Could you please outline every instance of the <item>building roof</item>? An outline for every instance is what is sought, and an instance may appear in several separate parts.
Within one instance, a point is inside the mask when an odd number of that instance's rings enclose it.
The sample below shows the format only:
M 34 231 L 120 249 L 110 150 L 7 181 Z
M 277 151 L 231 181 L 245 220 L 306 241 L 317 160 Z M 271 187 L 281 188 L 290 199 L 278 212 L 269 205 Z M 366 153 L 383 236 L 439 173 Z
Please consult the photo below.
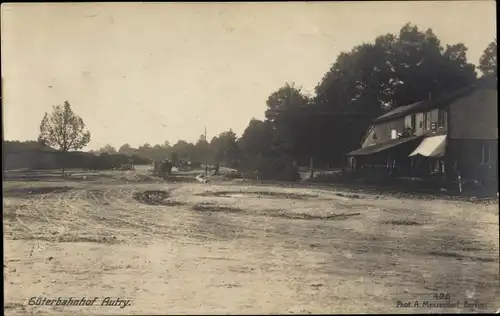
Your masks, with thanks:
M 416 111 L 422 107 L 425 102 L 426 101 L 420 101 L 409 105 L 401 106 L 400 106 L 376 118 L 373 122 L 373 123 L 377 123 L 381 122 L 386 121 L 404 116 L 407 114 L 411 113 L 415 110 Z
M 457 99 L 464 97 L 471 94 L 479 88 L 492 87 L 497 88 L 497 81 L 491 78 L 479 78 L 474 84 L 436 98 L 429 100 L 424 100 L 408 105 L 398 107 L 376 118 L 372 123 L 376 124 L 388 121 L 411 114 L 428 111 L 434 109 L 446 106 L 448 105 Z
M 421 135 L 415 135 L 409 137 L 390 140 L 386 142 L 369 146 L 363 147 L 356 150 L 350 152 L 345 155 L 349 156 L 359 156 L 375 154 L 395 147 L 424 137 Z

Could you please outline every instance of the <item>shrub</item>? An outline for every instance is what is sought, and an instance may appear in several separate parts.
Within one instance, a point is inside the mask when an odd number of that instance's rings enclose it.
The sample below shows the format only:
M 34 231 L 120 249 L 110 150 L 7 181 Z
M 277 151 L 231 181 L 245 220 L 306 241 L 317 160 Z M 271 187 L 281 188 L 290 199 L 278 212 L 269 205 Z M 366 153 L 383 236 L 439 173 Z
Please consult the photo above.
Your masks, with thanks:
M 247 179 L 272 180 L 285 181 L 298 181 L 301 179 L 300 175 L 298 171 L 298 167 L 293 164 L 290 160 L 283 158 L 277 158 L 270 156 L 259 156 L 251 160 L 252 168 L 247 168 L 246 172 L 243 173 L 243 177 Z
M 195 162 L 191 162 L 189 166 L 192 169 L 200 169 L 202 165 L 202 163 L 197 161 L 193 161 Z
M 308 182 L 315 183 L 334 183 L 347 182 L 352 181 L 356 179 L 356 174 L 355 174 L 351 172 L 341 171 L 342 172 L 330 173 L 320 173 L 316 174 L 311 178 L 307 179 Z
M 302 180 L 298 171 L 298 167 L 290 163 L 287 163 L 279 173 L 278 175 L 278 179 L 276 180 L 287 181 L 297 181 Z
M 231 171 L 227 173 L 224 176 L 229 179 L 239 179 L 243 178 L 243 176 L 240 172 L 236 171 Z

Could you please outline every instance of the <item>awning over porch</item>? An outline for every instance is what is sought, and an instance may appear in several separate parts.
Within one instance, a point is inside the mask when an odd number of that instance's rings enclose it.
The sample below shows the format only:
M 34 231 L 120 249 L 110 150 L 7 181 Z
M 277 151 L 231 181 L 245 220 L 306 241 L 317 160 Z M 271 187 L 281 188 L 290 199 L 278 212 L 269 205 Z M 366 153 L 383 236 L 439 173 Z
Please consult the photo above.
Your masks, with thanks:
M 410 136 L 410 137 L 391 140 L 383 143 L 369 146 L 358 149 L 350 152 L 345 155 L 349 156 L 361 156 L 375 154 L 387 150 L 391 149 L 395 147 L 421 138 L 421 136 Z
M 443 157 L 445 153 L 446 141 L 446 135 L 441 135 L 435 136 L 425 138 L 421 143 L 409 156 L 410 157 L 419 155 L 427 157 L 432 157 L 436 158 Z

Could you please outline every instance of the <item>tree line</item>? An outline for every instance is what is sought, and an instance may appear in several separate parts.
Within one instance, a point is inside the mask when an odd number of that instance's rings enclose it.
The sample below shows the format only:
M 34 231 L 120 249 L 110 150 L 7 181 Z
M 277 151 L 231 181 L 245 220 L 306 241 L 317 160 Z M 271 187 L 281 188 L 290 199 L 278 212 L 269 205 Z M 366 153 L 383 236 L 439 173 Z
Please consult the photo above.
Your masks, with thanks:
M 97 150 L 91 152 L 98 155 L 103 153 L 114 154 L 124 154 L 130 156 L 135 155 L 156 161 L 160 161 L 165 159 L 174 160 L 182 160 L 192 162 L 216 164 L 217 163 L 234 167 L 238 164 L 239 154 L 238 140 L 235 133 L 231 130 L 221 133 L 209 142 L 202 134 L 196 143 L 190 143 L 180 139 L 176 144 L 172 145 L 166 140 L 163 144 L 151 145 L 147 143 L 136 148 L 131 147 L 129 144 L 125 144 L 117 149 L 110 145 L 106 145 Z
M 288 180 L 297 178 L 297 166 L 313 164 L 318 167 L 337 167 L 341 165 L 343 154 L 358 147 L 372 120 L 385 112 L 394 108 L 445 94 L 472 84 L 477 78 L 476 67 L 467 60 L 467 48 L 462 42 L 444 46 L 431 29 L 422 30 L 408 22 L 397 34 L 382 34 L 368 43 L 363 43 L 354 47 L 349 51 L 340 53 L 316 86 L 313 95 L 307 95 L 294 83 L 286 83 L 269 96 L 266 102 L 265 120 L 258 120 L 253 117 L 239 139 L 232 130 L 221 133 L 209 141 L 202 135 L 195 144 L 180 140 L 174 146 L 168 143 L 153 145 L 147 143 L 134 149 L 127 143 L 116 149 L 108 144 L 94 153 L 120 153 L 128 155 L 137 155 L 151 160 L 178 159 L 201 162 L 219 163 L 246 171 L 256 171 L 271 178 Z M 59 113 L 49 119 L 45 117 L 42 123 L 39 141 L 62 150 L 77 150 L 85 146 L 90 139 L 90 135 L 83 131 L 83 122 L 69 114 L 65 116 L 66 105 L 59 109 Z M 496 54 L 496 38 L 485 49 L 480 59 L 478 68 L 483 76 L 497 77 Z M 64 121 L 74 126 L 66 132 L 61 134 L 58 129 L 52 127 Z M 57 135 L 66 134 L 66 138 Z
M 422 30 L 408 22 L 397 34 L 384 34 L 377 37 L 370 43 L 363 43 L 339 55 L 315 88 L 314 96 L 306 95 L 301 88 L 293 83 L 286 83 L 268 97 L 264 120 L 252 119 L 240 138 L 230 131 L 221 134 L 209 143 L 201 137 L 196 144 L 180 141 L 171 147 L 168 143 L 152 146 L 147 144 L 137 148 L 138 152 L 154 157 L 168 156 L 174 151 L 187 159 L 202 160 L 208 155 L 210 161 L 221 162 L 234 162 L 239 168 L 256 170 L 264 172 L 279 172 L 288 170 L 287 166 L 308 165 L 312 162 L 319 167 L 338 167 L 342 162 L 343 154 L 358 147 L 371 121 L 378 116 L 391 109 L 448 93 L 474 83 L 477 78 L 476 67 L 467 60 L 467 48 L 462 42 L 444 46 L 431 29 Z M 483 76 L 497 76 L 497 44 L 495 38 L 484 51 L 479 61 L 479 70 Z M 124 145 L 117 151 L 124 152 L 130 150 L 129 146 Z

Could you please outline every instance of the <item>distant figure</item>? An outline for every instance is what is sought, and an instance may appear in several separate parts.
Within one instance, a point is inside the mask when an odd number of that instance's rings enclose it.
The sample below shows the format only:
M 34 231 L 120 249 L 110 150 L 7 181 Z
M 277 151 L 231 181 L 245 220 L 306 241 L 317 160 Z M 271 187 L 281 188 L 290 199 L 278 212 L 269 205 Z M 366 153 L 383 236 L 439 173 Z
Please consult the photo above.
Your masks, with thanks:
M 214 175 L 218 175 L 219 173 L 220 165 L 221 164 L 217 163 L 214 168 L 214 172 L 213 173 Z
M 173 166 L 172 161 L 168 160 L 164 163 L 166 164 L 165 169 L 165 170 L 167 174 L 171 174 L 172 172 L 172 170 Z
M 172 169 L 173 165 L 171 161 L 166 159 L 160 163 L 160 174 L 163 175 L 171 174 Z

